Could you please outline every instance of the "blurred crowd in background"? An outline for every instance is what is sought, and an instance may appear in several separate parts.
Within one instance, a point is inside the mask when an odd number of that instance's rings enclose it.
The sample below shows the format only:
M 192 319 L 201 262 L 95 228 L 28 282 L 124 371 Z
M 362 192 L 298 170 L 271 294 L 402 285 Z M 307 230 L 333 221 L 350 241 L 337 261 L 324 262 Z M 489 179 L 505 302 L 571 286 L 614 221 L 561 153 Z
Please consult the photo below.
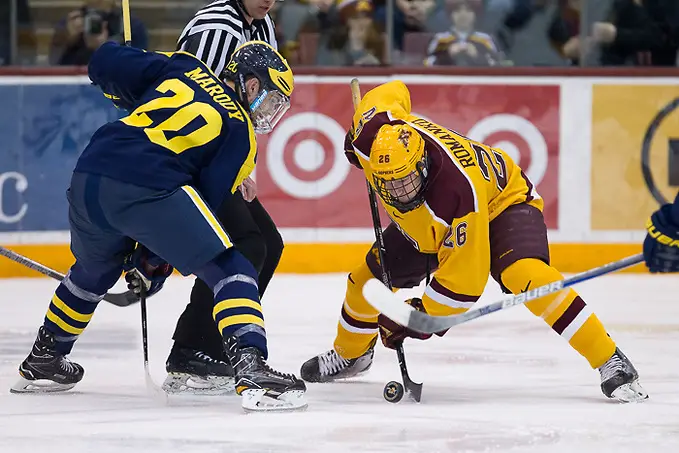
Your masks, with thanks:
M 280 49 L 293 65 L 318 66 L 461 66 L 465 67 L 546 66 L 676 66 L 679 47 L 679 0 L 284 0 L 276 2 L 270 14 L 274 20 Z M 86 65 L 94 49 L 107 40 L 123 40 L 119 0 L 0 0 L 0 66 Z M 198 9 L 211 2 L 205 0 L 131 0 L 133 46 L 154 50 L 174 50 L 180 32 Z

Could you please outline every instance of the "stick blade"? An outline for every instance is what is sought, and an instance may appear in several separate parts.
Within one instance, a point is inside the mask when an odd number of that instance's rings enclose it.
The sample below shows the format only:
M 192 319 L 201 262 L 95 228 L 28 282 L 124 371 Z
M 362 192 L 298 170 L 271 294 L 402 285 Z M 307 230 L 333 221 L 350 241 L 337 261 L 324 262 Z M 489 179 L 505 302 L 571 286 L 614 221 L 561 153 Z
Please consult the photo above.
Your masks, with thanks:
M 381 313 L 399 324 L 409 327 L 411 312 L 415 311 L 398 296 L 388 289 L 383 283 L 374 278 L 367 281 L 363 287 L 362 292 L 368 303 Z
M 393 293 L 387 288 L 377 279 L 370 279 L 363 287 L 363 294 L 369 304 L 385 316 L 403 326 L 405 326 L 414 331 L 422 333 L 431 334 L 443 331 L 466 320 L 465 314 L 461 315 L 443 316 L 432 316 L 414 309 L 401 298 L 397 295 Z

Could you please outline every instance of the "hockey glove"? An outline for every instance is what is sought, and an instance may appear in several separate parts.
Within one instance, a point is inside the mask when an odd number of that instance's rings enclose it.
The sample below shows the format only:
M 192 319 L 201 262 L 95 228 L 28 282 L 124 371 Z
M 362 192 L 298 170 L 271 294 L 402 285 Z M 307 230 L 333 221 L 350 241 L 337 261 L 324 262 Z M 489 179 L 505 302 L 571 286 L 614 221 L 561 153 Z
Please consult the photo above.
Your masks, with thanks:
M 141 285 L 144 285 L 146 292 L 146 297 L 150 297 L 162 289 L 166 279 L 173 273 L 173 267 L 142 245 L 138 245 L 134 252 L 126 257 L 123 268 L 126 273 L 125 278 L 128 284 L 128 289 L 138 296 L 141 294 Z
M 354 135 L 353 126 L 347 133 L 345 137 L 344 145 L 344 149 L 345 155 L 350 164 L 359 169 L 363 168 L 361 163 L 353 148 L 353 143 Z
M 646 225 L 648 233 L 643 244 L 643 248 L 644 260 L 651 273 L 656 273 L 679 272 L 679 205 L 666 204 L 653 214 Z
M 423 340 L 431 338 L 432 334 L 425 334 L 414 331 L 397 323 L 381 314 L 378 317 L 378 324 L 380 337 L 384 346 L 390 349 L 395 349 L 407 338 L 411 338 Z M 405 302 L 417 310 L 426 313 L 421 298 L 412 298 L 405 301 Z

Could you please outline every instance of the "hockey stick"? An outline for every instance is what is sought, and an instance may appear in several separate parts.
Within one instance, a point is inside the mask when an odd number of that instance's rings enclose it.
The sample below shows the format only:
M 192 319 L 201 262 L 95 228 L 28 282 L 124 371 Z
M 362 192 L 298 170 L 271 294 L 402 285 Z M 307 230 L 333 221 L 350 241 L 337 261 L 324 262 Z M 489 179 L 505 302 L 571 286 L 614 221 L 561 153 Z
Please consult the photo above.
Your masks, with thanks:
M 459 315 L 443 316 L 431 316 L 413 309 L 398 296 L 387 289 L 375 279 L 371 279 L 364 285 L 363 294 L 367 301 L 375 308 L 394 321 L 418 332 L 425 333 L 436 333 L 481 317 L 555 293 L 582 282 L 628 267 L 643 262 L 643 254 L 638 254 L 590 270 L 573 276 L 569 278 L 551 283 L 517 295 L 507 297 L 483 307 Z
M 146 289 L 143 280 L 140 285 L 140 298 L 142 333 L 142 343 L 145 379 L 146 386 L 153 396 L 166 402 L 167 396 L 165 393 L 153 380 L 150 373 L 148 355 L 148 339 L 147 316 Z M 123 35 L 125 45 L 131 47 L 131 24 L 129 0 L 122 0 Z
M 381 278 L 384 289 L 388 291 L 392 289 L 391 279 L 385 262 L 386 254 L 377 201 L 375 192 L 367 179 L 366 181 L 371 211 L 372 221 L 378 249 L 378 256 L 382 273 Z M 410 378 L 408 373 L 405 355 L 402 341 L 396 347 L 397 355 L 405 391 L 415 402 L 421 402 L 422 384 L 413 382 Z M 350 83 L 354 109 L 357 109 L 361 99 L 360 87 L 358 79 L 353 78 Z
M 4 256 L 9 259 L 35 271 L 61 282 L 66 276 L 50 268 L 30 259 L 0 245 L 0 255 Z M 127 291 L 123 293 L 108 293 L 104 296 L 103 300 L 119 307 L 125 307 L 137 303 L 139 300 L 137 296 L 131 291 Z

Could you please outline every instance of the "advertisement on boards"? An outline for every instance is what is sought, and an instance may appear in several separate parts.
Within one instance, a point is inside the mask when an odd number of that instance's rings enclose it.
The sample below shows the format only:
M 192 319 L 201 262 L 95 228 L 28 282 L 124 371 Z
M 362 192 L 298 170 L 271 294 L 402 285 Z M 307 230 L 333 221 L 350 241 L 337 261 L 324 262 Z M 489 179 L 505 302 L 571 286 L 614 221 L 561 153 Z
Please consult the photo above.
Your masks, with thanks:
M 679 87 L 670 85 L 665 86 L 621 85 L 594 85 L 592 92 L 592 119 L 591 230 L 641 230 L 650 215 L 661 204 L 674 199 L 679 188 Z
M 297 83 L 291 109 L 271 135 L 262 138 L 256 176 L 260 198 L 280 228 L 312 228 L 371 227 L 371 221 L 363 173 L 349 165 L 343 153 L 344 136 L 351 122 L 353 110 L 348 83 Z M 519 163 L 545 200 L 545 216 L 548 227 L 555 229 L 558 224 L 559 111 L 559 86 L 499 85 L 486 85 L 439 83 L 409 83 L 413 113 L 507 152 Z M 376 85 L 362 84 L 363 93 Z

